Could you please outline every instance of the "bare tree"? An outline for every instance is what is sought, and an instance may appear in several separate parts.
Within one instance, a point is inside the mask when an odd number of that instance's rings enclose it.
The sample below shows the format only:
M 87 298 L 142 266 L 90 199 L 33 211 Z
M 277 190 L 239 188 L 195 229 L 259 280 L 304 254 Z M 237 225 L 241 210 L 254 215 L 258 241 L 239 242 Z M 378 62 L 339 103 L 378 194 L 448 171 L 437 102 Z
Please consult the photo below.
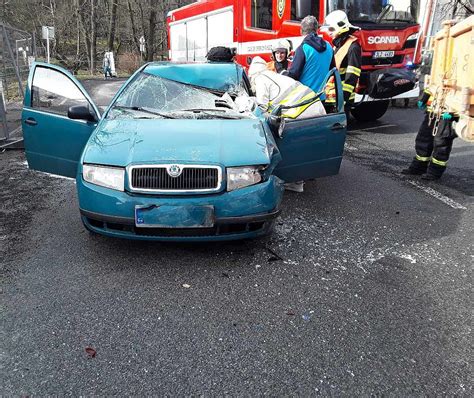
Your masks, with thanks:
M 115 38 L 116 25 L 117 21 L 117 16 L 118 0 L 112 0 L 111 11 L 109 27 L 107 45 L 109 50 L 113 51 Z
M 440 14 L 449 18 L 454 19 L 458 17 L 465 17 L 474 13 L 474 9 L 471 1 L 465 0 L 452 0 L 446 2 L 440 6 Z
M 91 9 L 90 18 L 91 37 L 90 42 L 91 40 L 90 61 L 90 71 L 92 75 L 95 70 L 96 63 L 97 47 L 97 42 L 96 19 L 96 0 L 90 0 Z
M 54 26 L 56 39 L 52 44 L 51 50 L 52 62 L 58 62 L 72 69 L 83 67 L 83 63 L 87 63 L 88 69 L 93 73 L 96 69 L 98 55 L 108 48 L 116 53 L 139 53 L 140 46 L 139 41 L 140 36 L 144 36 L 146 41 L 146 48 L 145 59 L 150 61 L 154 59 L 163 59 L 167 57 L 167 35 L 166 16 L 169 11 L 190 3 L 195 0 L 0 0 L 0 16 L 3 21 L 24 30 L 37 32 L 37 47 L 45 51 L 45 41 L 41 39 L 39 28 L 45 25 Z

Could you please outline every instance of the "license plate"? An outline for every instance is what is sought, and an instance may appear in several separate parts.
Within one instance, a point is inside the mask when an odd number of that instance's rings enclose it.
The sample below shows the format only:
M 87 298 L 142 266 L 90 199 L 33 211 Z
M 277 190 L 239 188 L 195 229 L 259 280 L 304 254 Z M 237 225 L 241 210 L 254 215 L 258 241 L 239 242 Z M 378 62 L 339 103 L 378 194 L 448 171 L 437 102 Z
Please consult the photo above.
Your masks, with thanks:
M 178 206 L 164 205 L 160 206 L 150 205 L 144 206 L 135 206 L 135 223 L 136 227 L 153 228 L 209 228 L 214 226 L 214 206 Z
M 373 53 L 373 58 L 389 58 L 393 57 L 395 52 L 393 51 L 377 51 Z

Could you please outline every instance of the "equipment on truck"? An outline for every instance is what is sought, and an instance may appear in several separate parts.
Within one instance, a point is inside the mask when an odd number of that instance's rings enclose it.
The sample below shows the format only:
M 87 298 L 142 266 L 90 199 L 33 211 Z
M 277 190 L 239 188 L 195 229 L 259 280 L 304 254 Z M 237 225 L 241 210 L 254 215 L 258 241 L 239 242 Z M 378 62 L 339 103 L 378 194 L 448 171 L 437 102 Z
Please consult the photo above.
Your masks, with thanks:
M 433 61 L 430 75 L 425 78 L 425 86 L 433 95 L 432 105 L 432 116 L 435 121 L 435 134 L 440 121 L 444 114 L 452 114 L 459 118 L 454 127 L 457 135 L 463 140 L 474 143 L 474 62 L 473 58 L 474 52 L 474 14 L 459 23 L 451 20 L 443 22 L 443 29 L 437 33 L 432 41 L 433 55 Z
M 326 15 L 341 8 L 341 2 L 333 0 L 201 0 L 168 13 L 167 22 L 169 33 L 169 58 L 174 61 L 203 61 L 210 48 L 217 46 L 237 47 L 235 61 L 247 68 L 253 57 L 259 56 L 267 61 L 271 59 L 272 46 L 283 38 L 290 40 L 294 50 L 300 45 L 303 39 L 300 30 L 300 20 L 308 15 L 314 15 L 322 25 Z M 420 28 L 418 21 L 419 0 L 345 0 L 342 5 L 351 23 L 362 29 L 354 34 L 359 38 L 362 49 L 362 70 L 354 102 L 358 106 L 351 111 L 359 120 L 373 120 L 382 116 L 388 108 L 389 100 L 372 98 L 366 94 L 372 72 L 388 68 L 407 69 L 420 62 L 421 45 L 417 47 Z M 398 95 L 393 98 L 417 98 L 419 94 L 418 82 L 413 89 Z

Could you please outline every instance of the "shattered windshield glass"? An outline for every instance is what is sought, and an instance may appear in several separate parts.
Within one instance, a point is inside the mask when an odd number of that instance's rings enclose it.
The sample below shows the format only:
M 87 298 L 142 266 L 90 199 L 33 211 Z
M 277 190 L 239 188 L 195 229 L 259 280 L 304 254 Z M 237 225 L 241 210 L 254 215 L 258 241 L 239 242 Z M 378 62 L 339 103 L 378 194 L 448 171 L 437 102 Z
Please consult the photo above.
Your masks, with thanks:
M 201 119 L 210 119 L 214 118 L 227 119 L 237 119 L 251 117 L 249 113 L 241 113 L 229 94 L 214 92 L 208 89 L 194 86 L 167 79 L 142 71 L 123 91 L 109 113 L 108 118 L 116 118 L 120 117 L 131 118 L 159 118 L 180 119 L 184 118 Z

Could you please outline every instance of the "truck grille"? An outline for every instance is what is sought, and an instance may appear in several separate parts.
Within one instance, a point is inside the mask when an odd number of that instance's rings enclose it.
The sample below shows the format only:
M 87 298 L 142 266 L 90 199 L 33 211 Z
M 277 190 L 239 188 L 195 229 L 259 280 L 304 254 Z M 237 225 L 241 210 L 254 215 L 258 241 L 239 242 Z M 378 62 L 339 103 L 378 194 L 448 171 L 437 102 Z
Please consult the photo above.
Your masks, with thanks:
M 148 192 L 176 192 L 199 191 L 216 191 L 220 189 L 221 181 L 221 168 L 217 166 L 175 165 L 159 165 L 157 166 L 131 166 L 129 172 L 131 189 Z M 180 168 L 180 174 L 174 177 L 167 172 L 172 166 L 176 166 Z

